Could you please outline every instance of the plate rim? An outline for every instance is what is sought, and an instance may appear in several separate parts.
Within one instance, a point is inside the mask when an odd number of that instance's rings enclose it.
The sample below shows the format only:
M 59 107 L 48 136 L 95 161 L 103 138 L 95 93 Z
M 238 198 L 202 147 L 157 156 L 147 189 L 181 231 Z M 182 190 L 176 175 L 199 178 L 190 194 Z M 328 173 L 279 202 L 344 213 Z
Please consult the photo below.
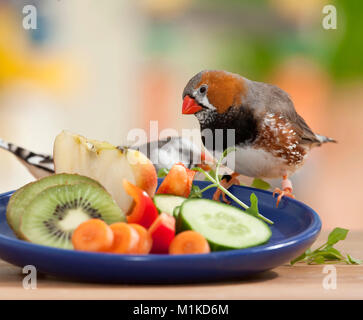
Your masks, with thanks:
M 191 259 L 195 261 L 209 259 L 213 260 L 217 258 L 243 256 L 254 254 L 261 254 L 270 252 L 279 249 L 286 249 L 295 245 L 315 238 L 320 233 L 322 226 L 322 222 L 317 212 L 307 205 L 295 199 L 287 198 L 284 200 L 294 202 L 309 212 L 312 217 L 311 223 L 305 230 L 298 234 L 290 237 L 284 238 L 280 243 L 268 244 L 263 244 L 258 246 L 247 248 L 213 252 L 206 254 L 195 254 L 175 255 L 159 254 L 137 255 L 104 253 L 80 251 L 58 248 L 27 242 L 26 241 L 10 237 L 0 233 L 0 243 L 6 244 L 11 246 L 15 246 L 20 249 L 36 251 L 40 253 L 49 251 L 53 254 L 57 254 L 75 256 L 79 258 L 98 259 L 98 258 L 125 261 L 135 261 L 135 260 L 152 262 L 169 261 L 187 260 Z M 241 188 L 246 190 L 257 191 L 260 193 L 270 194 L 272 198 L 272 192 L 251 187 L 245 186 L 234 186 L 234 188 Z M 16 190 L 0 193 L 0 200 L 14 193 Z M 208 184 L 208 181 L 197 181 L 199 182 Z

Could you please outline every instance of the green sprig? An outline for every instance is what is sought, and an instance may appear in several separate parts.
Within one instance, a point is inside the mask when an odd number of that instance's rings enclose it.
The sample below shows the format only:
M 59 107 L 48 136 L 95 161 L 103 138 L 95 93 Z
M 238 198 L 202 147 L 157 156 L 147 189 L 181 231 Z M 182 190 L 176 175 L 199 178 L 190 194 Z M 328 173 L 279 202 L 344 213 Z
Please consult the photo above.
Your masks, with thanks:
M 265 190 L 269 190 L 271 187 L 271 185 L 267 182 L 259 178 L 255 178 L 252 182 L 250 186 L 251 187 L 258 189 Z M 216 171 L 214 170 L 210 170 L 209 173 L 212 177 L 216 179 Z M 220 180 L 222 179 L 222 175 L 219 174 L 218 177 L 219 181 Z M 247 185 L 240 183 L 240 185 L 247 186 Z M 204 179 L 208 181 L 208 179 L 206 178 Z
M 315 250 L 310 249 L 312 248 L 307 249 L 304 253 L 290 262 L 291 266 L 298 262 L 305 262 L 308 264 L 321 264 L 338 262 L 342 262 L 348 264 L 362 264 L 362 260 L 351 257 L 348 253 L 346 258 L 340 251 L 333 247 L 336 243 L 345 239 L 349 231 L 349 230 L 337 227 L 330 233 L 326 242 Z
M 202 198 L 202 193 L 204 189 L 202 191 L 199 186 L 193 184 L 191 190 L 189 197 L 190 198 Z
M 211 188 L 215 187 L 219 189 L 227 195 L 244 209 L 248 213 L 261 219 L 269 224 L 273 224 L 273 221 L 265 217 L 259 213 L 258 206 L 258 200 L 256 195 L 253 192 L 250 197 L 251 204 L 250 207 L 236 197 L 229 191 L 221 185 L 219 176 L 218 172 L 223 161 L 229 153 L 234 152 L 236 149 L 233 147 L 226 149 L 218 161 L 216 167 L 215 173 L 213 176 L 201 168 L 199 167 L 193 168 L 192 170 L 198 171 L 204 174 L 207 180 L 212 183 L 206 187 L 199 192 L 202 193 L 207 190 Z

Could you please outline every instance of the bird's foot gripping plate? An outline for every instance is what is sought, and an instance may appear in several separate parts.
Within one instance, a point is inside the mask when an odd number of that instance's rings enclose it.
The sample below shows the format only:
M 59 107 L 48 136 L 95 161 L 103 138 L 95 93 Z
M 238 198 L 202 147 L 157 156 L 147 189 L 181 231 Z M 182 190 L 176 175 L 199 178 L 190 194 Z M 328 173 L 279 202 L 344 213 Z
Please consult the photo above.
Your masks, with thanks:
M 238 174 L 236 173 L 232 173 L 234 174 L 222 178 L 222 180 L 220 183 L 225 189 L 229 189 L 232 185 L 237 184 L 235 185 L 240 185 L 240 183 L 237 177 L 238 177 Z M 228 204 L 232 203 L 226 198 L 226 197 L 225 193 L 219 189 L 217 189 L 213 196 L 213 200 L 218 201 L 220 201 L 220 197 L 222 194 L 222 201 Z
M 276 207 L 278 207 L 281 200 L 284 196 L 292 198 L 296 198 L 295 197 L 292 192 L 292 188 L 288 187 L 282 190 L 279 188 L 275 188 L 274 193 L 273 191 L 273 196 L 274 198 L 277 193 L 278 195 L 276 205 Z

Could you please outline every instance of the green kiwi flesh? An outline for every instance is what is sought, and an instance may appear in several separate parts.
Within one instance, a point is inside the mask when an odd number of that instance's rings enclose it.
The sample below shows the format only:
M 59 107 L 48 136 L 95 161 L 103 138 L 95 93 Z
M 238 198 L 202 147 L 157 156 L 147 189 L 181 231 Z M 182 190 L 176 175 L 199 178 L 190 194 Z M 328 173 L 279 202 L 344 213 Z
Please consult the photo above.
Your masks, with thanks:
M 97 185 L 101 186 L 98 182 L 90 178 L 84 176 L 73 174 L 55 174 L 30 183 L 24 186 L 15 192 L 11 197 L 8 204 L 6 213 L 7 221 L 9 225 L 13 230 L 16 235 L 21 238 L 21 234 L 19 229 L 20 225 L 21 218 L 30 203 L 39 193 L 48 188 L 53 186 L 60 185 L 71 185 L 83 182 Z
M 73 185 L 60 185 L 48 188 L 37 195 L 31 202 L 21 218 L 20 231 L 24 239 L 33 243 L 54 247 L 68 249 L 73 249 L 71 238 L 74 230 L 84 221 L 94 218 L 98 218 L 104 220 L 108 225 L 116 222 L 125 221 L 125 215 L 106 190 L 96 185 L 87 183 L 80 183 Z

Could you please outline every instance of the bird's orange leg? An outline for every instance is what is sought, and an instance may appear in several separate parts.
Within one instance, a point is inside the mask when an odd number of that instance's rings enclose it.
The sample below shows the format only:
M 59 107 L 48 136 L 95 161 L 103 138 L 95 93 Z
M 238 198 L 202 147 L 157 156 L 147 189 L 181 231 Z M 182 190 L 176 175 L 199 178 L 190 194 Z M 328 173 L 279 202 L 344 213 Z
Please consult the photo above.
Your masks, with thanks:
M 288 179 L 286 175 L 284 177 L 283 175 L 282 186 L 282 190 L 278 188 L 275 189 L 273 193 L 273 197 L 275 197 L 275 194 L 278 194 L 276 205 L 277 208 L 279 204 L 282 198 L 282 197 L 286 196 L 288 197 L 295 198 L 295 197 L 292 192 L 293 192 L 292 184 L 290 180 Z
M 231 180 L 230 178 L 227 182 L 224 178 L 220 183 L 224 188 L 228 189 L 233 185 L 235 184 L 240 185 L 240 183 L 238 179 L 236 178 L 240 175 L 239 174 L 234 172 L 231 176 Z M 231 202 L 229 201 L 228 201 L 224 192 L 223 192 L 219 189 L 217 189 L 213 196 L 213 200 L 218 201 L 220 200 L 220 196 L 222 195 L 222 198 L 224 202 L 229 204 Z

